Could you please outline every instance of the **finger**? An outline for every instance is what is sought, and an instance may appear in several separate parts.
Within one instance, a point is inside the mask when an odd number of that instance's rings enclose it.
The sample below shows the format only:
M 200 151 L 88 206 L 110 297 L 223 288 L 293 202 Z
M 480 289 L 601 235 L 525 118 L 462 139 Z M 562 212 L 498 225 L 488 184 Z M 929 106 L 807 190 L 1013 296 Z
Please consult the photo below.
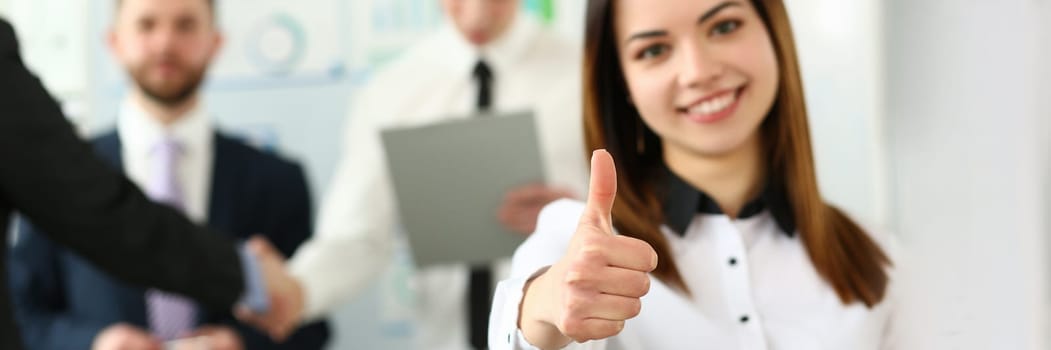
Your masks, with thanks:
M 245 309 L 240 308 L 235 311 L 235 316 L 242 322 L 250 325 L 260 330 L 274 341 L 280 343 L 284 342 L 290 332 L 287 328 L 282 326 L 277 320 L 272 317 L 255 314 Z
M 527 207 L 546 203 L 548 197 L 550 197 L 551 193 L 546 186 L 539 184 L 532 184 L 517 188 L 508 192 L 505 196 L 505 203 L 513 207 Z
M 217 350 L 228 350 L 241 349 L 242 347 L 238 337 L 232 333 L 228 332 L 218 333 L 215 335 L 208 338 L 210 349 Z
M 272 340 L 277 343 L 284 343 L 287 339 L 289 335 L 289 331 L 283 328 L 277 329 L 269 332 L 269 335 Z
M 528 223 L 518 223 L 514 226 L 513 231 L 516 232 L 523 234 L 529 234 L 534 232 L 535 230 L 535 226 Z
M 180 337 L 198 337 L 210 335 L 215 333 L 218 329 L 218 327 L 208 325 L 206 326 L 202 326 L 196 329 L 191 332 L 186 332 Z
M 253 235 L 247 243 L 249 250 L 256 254 L 260 256 L 274 256 L 278 257 L 282 259 L 285 258 L 282 255 L 265 237 L 257 235 Z
M 617 185 L 615 165 L 611 155 L 605 150 L 595 150 L 593 154 L 591 162 L 591 175 L 587 203 L 585 212 L 582 218 L 582 222 L 600 227 L 611 228 L 610 215 L 615 198 Z
M 601 272 L 602 278 L 597 281 L 595 288 L 600 292 L 605 294 L 623 297 L 636 298 L 642 297 L 648 293 L 651 281 L 648 274 L 640 271 L 616 267 L 602 267 Z
M 236 306 L 233 311 L 235 317 L 242 321 L 246 321 L 253 320 L 255 315 L 248 307 L 244 306 Z
M 160 340 L 148 335 L 137 336 L 129 337 L 123 348 L 128 349 L 157 350 L 161 349 L 162 345 Z
M 269 331 L 270 326 L 273 322 L 266 315 L 262 315 L 255 313 L 246 307 L 242 306 L 238 306 L 234 312 L 235 317 L 242 322 L 265 331 Z
M 286 305 L 287 299 L 279 297 L 273 301 L 273 315 L 274 313 L 273 321 L 270 328 L 270 337 L 275 342 L 280 343 L 284 343 L 286 339 L 292 331 L 293 321 L 288 318 L 288 306 Z
M 584 315 L 584 318 L 591 318 L 609 320 L 626 320 L 638 316 L 641 310 L 641 300 L 638 298 L 626 297 L 607 294 L 597 294 L 599 295 L 589 296 L 578 301 L 576 305 L 571 305 L 570 307 L 572 314 L 580 315 Z
M 506 225 L 508 225 L 514 221 L 514 217 L 520 209 L 516 203 L 510 202 L 504 202 L 500 207 L 497 214 L 500 221 Z
M 150 340 L 148 344 L 147 344 L 143 347 L 140 349 L 151 350 L 161 350 L 164 348 L 164 344 L 159 340 L 155 339 L 151 339 L 153 340 Z
M 290 333 L 292 324 L 282 317 L 282 310 L 287 310 L 284 299 L 271 297 L 271 310 L 265 315 L 256 316 L 259 323 L 266 332 L 270 338 L 276 342 L 283 343 Z
M 563 334 L 577 342 L 581 343 L 592 340 L 596 340 L 608 338 L 617 335 L 623 330 L 625 321 L 621 320 L 609 320 L 593 318 L 583 319 L 567 321 L 559 328 Z
M 552 194 L 552 201 L 555 200 L 563 198 L 577 198 L 576 194 L 572 191 L 567 189 L 563 189 L 559 188 L 561 189 L 556 189 Z
M 540 184 L 532 184 L 522 189 L 523 199 L 527 201 L 527 203 L 536 203 L 544 200 L 550 196 L 551 191 L 546 185 Z
M 646 242 L 633 237 L 617 235 L 607 242 L 609 248 L 604 251 L 606 260 L 608 265 L 618 267 L 639 271 L 649 272 L 654 270 L 657 266 L 658 258 L 654 249 Z
M 519 200 L 521 196 L 520 191 L 520 189 L 516 188 L 509 190 L 505 192 L 503 199 L 504 204 L 505 203 L 513 203 Z
M 497 215 L 498 221 L 505 226 L 509 226 L 511 222 L 511 212 L 505 208 L 502 207 L 498 210 Z

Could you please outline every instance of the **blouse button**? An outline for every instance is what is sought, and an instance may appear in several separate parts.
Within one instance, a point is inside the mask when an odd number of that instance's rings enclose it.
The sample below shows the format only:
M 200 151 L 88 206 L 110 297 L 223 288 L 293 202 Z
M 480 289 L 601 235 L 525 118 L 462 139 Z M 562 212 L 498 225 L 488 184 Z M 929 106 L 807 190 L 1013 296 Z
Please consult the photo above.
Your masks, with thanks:
M 731 257 L 728 261 L 729 265 L 732 266 L 736 266 L 737 262 L 737 259 L 733 257 Z
M 747 323 L 749 320 L 749 316 L 747 315 L 742 315 L 739 320 L 743 324 Z

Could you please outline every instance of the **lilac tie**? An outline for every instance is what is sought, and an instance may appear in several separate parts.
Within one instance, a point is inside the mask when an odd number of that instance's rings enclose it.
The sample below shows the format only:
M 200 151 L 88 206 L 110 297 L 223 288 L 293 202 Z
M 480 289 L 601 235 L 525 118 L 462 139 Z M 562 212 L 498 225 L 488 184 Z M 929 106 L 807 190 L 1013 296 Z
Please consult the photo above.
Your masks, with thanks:
M 194 304 L 189 299 L 173 294 L 151 289 L 146 292 L 147 310 L 149 325 L 153 334 L 164 340 L 172 340 L 192 330 L 196 320 L 196 310 Z M 148 194 L 154 201 L 166 204 L 181 212 L 184 210 L 182 194 L 177 177 L 177 162 L 181 150 L 179 144 L 167 136 L 150 149 L 152 174 L 147 189 Z

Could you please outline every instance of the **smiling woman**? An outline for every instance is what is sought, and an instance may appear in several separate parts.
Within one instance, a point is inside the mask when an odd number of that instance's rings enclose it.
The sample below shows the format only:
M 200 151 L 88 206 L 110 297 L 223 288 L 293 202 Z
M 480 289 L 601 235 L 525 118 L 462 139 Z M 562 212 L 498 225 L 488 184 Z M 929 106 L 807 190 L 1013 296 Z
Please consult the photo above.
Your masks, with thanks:
M 607 149 L 615 165 L 600 151 L 593 160 L 591 196 L 586 204 L 563 201 L 550 205 L 541 215 L 536 232 L 515 253 L 512 278 L 500 284 L 491 321 L 491 348 L 560 348 L 569 345 L 592 349 L 780 348 L 874 349 L 892 347 L 896 336 L 891 318 L 894 303 L 889 237 L 863 229 L 841 211 L 827 204 L 818 190 L 800 72 L 788 15 L 781 0 L 670 0 L 658 7 L 645 0 L 590 0 L 588 5 L 584 65 L 585 138 L 589 150 Z

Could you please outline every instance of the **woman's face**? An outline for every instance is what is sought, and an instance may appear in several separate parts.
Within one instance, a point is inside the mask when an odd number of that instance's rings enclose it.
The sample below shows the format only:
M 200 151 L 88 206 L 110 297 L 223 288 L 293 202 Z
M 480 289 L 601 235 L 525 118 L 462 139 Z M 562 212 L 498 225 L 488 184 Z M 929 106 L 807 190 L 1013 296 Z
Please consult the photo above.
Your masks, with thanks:
M 619 56 L 630 97 L 645 123 L 661 137 L 665 152 L 680 152 L 709 157 L 727 155 L 742 147 L 756 135 L 760 125 L 772 106 L 777 90 L 779 75 L 776 56 L 770 38 L 758 13 L 749 0 L 662 0 L 658 4 L 651 0 L 616 0 L 614 26 Z

